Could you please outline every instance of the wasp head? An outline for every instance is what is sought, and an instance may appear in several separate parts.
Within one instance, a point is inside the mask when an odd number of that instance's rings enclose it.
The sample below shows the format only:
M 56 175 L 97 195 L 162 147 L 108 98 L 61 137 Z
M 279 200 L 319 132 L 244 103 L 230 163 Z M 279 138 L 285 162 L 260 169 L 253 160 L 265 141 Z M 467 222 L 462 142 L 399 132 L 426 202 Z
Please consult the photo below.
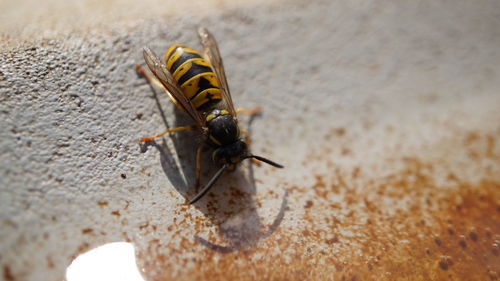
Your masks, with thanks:
M 237 141 L 219 148 L 214 151 L 212 157 L 214 162 L 222 165 L 226 164 L 233 167 L 237 164 L 243 160 L 248 156 L 248 152 L 246 143 L 238 139 Z
M 215 174 L 203 189 L 188 202 L 193 204 L 206 194 L 225 170 L 234 170 L 238 163 L 246 159 L 252 158 L 263 162 L 278 168 L 283 168 L 283 166 L 263 157 L 250 154 L 247 147 L 247 144 L 240 139 L 238 125 L 235 117 L 226 110 L 213 109 L 206 117 L 206 133 L 210 142 L 213 146 L 217 147 L 213 153 L 212 158 L 215 163 L 222 166 Z

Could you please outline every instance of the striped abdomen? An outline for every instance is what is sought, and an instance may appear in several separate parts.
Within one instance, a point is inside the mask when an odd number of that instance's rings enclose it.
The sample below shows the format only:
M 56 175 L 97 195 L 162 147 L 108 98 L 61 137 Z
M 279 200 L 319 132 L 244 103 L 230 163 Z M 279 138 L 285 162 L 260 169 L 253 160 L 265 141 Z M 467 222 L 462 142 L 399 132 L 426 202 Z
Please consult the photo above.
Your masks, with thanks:
M 212 70 L 210 64 L 195 50 L 188 48 L 185 45 L 177 44 L 170 47 L 165 53 L 163 59 L 168 69 L 181 88 L 185 96 L 189 98 L 193 104 L 197 109 L 210 107 L 222 99 L 220 85 L 215 74 Z

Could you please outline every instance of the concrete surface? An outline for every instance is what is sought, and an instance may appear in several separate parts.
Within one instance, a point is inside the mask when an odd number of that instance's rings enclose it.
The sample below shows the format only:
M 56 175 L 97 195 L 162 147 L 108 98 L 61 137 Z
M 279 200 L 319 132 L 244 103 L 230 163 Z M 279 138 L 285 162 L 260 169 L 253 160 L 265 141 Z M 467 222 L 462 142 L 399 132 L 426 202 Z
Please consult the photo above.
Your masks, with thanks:
M 66 268 L 76 255 L 106 242 L 131 240 L 138 250 L 139 263 L 147 280 L 396 280 L 495 280 L 500 274 L 500 92 L 500 6 L 497 1 L 352 1 L 348 2 L 322 0 L 273 3 L 209 2 L 209 10 L 176 10 L 170 5 L 144 6 L 144 14 L 125 3 L 118 11 L 132 10 L 130 17 L 101 17 L 102 24 L 91 25 L 86 13 L 46 19 L 55 22 L 46 37 L 37 27 L 24 29 L 11 22 L 28 16 L 29 2 L 17 4 L 20 10 L 4 14 L 3 45 L 0 58 L 0 196 L 0 270 L 4 280 L 62 280 Z M 285 165 L 285 170 L 245 163 L 234 173 L 225 175 L 208 196 L 194 206 L 185 205 L 185 197 L 192 195 L 194 147 L 197 141 L 194 132 L 164 137 L 154 145 L 140 147 L 138 138 L 190 121 L 175 110 L 163 93 L 153 91 L 133 70 L 135 64 L 142 63 L 141 48 L 147 44 L 160 54 L 171 43 L 182 42 L 199 48 L 194 28 L 201 24 L 209 27 L 219 41 L 236 106 L 262 106 L 265 114 L 251 123 L 253 151 Z M 204 180 L 215 170 L 207 165 Z M 81 25 L 63 28 L 65 21 Z M 249 126 L 243 117 L 242 126 Z

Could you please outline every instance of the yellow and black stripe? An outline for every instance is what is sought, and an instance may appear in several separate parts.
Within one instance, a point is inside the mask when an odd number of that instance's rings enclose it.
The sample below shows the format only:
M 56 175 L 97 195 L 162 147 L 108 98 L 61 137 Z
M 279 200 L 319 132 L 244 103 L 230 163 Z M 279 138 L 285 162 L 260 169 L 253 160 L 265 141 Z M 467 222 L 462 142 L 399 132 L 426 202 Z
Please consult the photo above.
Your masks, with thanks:
M 197 110 L 202 110 L 205 108 L 209 108 L 222 99 L 220 85 L 215 74 L 212 70 L 210 65 L 206 60 L 202 58 L 201 54 L 195 50 L 189 48 L 182 44 L 174 44 L 165 53 L 163 58 L 168 70 L 172 75 L 179 85 L 185 96 L 189 98 Z

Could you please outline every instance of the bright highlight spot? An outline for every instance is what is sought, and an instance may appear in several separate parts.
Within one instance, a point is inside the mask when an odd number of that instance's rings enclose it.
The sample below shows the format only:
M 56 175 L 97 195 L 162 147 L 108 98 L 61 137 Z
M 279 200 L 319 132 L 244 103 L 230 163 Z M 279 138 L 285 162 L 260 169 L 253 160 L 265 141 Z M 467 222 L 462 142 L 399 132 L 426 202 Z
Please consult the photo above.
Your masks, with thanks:
M 89 251 L 77 257 L 67 269 L 66 276 L 66 281 L 144 281 L 138 270 L 136 263 L 133 244 L 124 242 L 118 242 L 114 243 L 109 243 Z

